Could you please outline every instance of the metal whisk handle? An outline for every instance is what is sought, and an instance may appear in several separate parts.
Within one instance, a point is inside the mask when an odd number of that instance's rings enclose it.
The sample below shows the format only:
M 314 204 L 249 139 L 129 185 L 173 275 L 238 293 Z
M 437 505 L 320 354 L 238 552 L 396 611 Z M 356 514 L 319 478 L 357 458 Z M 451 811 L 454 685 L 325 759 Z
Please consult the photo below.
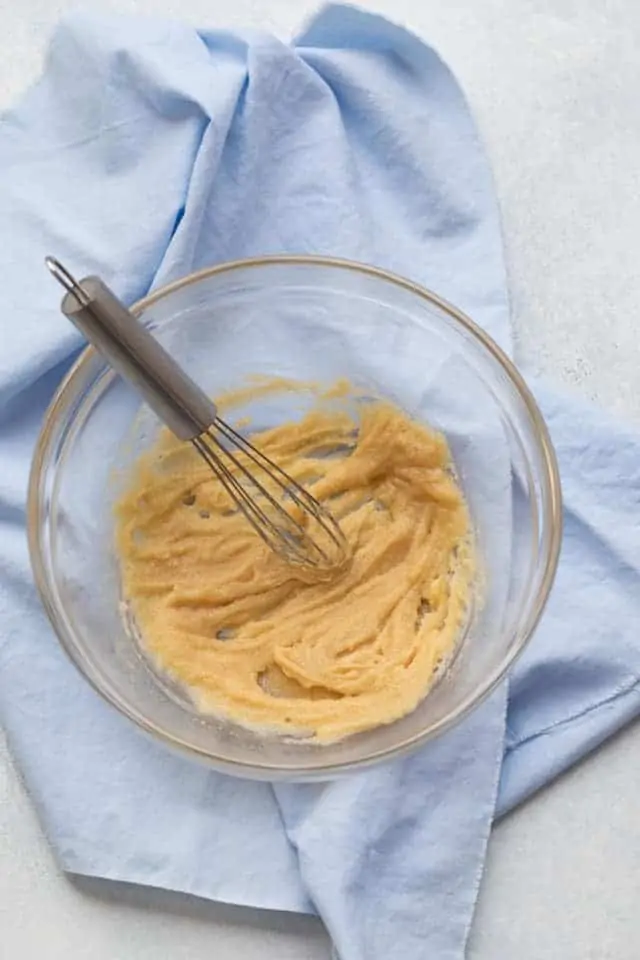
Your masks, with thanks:
M 67 290 L 61 305 L 62 311 L 107 360 L 117 372 L 139 390 L 151 408 L 180 440 L 192 440 L 211 427 L 217 415 L 216 406 L 203 391 L 182 369 L 153 336 L 98 277 L 88 277 L 78 281 L 54 258 L 48 257 L 45 262 L 51 273 Z

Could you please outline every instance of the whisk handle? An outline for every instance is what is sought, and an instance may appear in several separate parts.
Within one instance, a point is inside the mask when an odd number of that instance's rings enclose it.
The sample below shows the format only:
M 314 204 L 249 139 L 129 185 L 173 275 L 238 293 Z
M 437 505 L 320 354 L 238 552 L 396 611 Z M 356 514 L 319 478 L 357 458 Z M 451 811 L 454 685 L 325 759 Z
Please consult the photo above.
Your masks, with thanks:
M 105 358 L 115 370 L 135 387 L 158 416 L 179 439 L 192 440 L 212 425 L 217 413 L 215 405 L 204 392 L 185 372 L 151 334 L 98 277 L 88 277 L 69 286 L 61 305 L 62 311 Z

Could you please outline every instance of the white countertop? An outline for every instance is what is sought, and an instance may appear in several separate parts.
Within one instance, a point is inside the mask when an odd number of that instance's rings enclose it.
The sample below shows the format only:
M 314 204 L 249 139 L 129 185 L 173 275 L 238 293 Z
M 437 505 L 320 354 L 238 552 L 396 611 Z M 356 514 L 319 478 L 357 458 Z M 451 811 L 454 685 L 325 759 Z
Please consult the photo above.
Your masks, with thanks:
M 413 27 L 441 52 L 465 87 L 491 156 L 503 217 L 516 329 L 523 353 L 540 368 L 640 424 L 640 337 L 637 332 L 640 305 L 640 5 L 631 0 L 377 0 L 367 5 Z M 499 825 L 494 832 L 468 958 L 477 960 L 637 960 L 640 955 L 640 912 L 636 906 L 640 869 L 640 763 L 640 727 L 631 728 Z M 43 957 L 47 960 L 210 960 L 329 960 L 328 939 L 316 920 L 243 910 L 110 884 L 75 882 L 57 872 L 24 790 L 0 741 L 0 958 Z M 62 10 L 77 4 L 61 0 L 0 0 L 0 108 L 8 103 L 36 76 L 46 35 Z M 288 37 L 317 3 L 303 0 L 113 0 L 110 8 L 170 15 L 219 26 L 254 25 Z

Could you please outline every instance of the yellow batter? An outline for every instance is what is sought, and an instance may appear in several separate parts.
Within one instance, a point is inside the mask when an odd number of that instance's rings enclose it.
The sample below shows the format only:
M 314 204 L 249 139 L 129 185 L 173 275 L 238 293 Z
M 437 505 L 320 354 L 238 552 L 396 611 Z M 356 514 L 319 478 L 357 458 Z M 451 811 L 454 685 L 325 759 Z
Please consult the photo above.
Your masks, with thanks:
M 138 462 L 132 482 L 116 508 L 118 550 L 122 566 L 123 589 L 147 649 L 161 669 L 187 687 L 198 708 L 262 730 L 313 737 L 324 743 L 398 719 L 413 710 L 429 690 L 438 668 L 451 656 L 466 618 L 474 572 L 468 511 L 451 468 L 450 453 L 444 436 L 410 419 L 390 403 L 376 401 L 359 404 L 356 424 L 349 413 L 319 403 L 304 418 L 251 436 L 251 441 L 331 507 L 350 544 L 354 558 L 346 571 L 329 583 L 305 584 L 292 578 L 290 568 L 264 545 L 240 513 L 230 511 L 229 497 L 192 448 L 164 433 L 154 448 Z M 330 459 L 326 451 L 340 449 L 343 455 Z

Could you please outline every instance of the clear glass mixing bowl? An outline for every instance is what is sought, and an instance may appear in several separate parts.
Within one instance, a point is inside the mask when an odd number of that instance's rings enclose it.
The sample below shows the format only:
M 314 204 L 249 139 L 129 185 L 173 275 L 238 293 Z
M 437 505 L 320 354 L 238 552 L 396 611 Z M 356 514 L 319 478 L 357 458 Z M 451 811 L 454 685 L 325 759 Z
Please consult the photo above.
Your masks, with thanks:
M 33 569 L 44 606 L 63 647 L 84 676 L 105 699 L 143 729 L 176 750 L 231 774 L 266 779 L 319 779 L 401 755 L 452 726 L 484 699 L 502 678 L 532 635 L 553 582 L 561 537 L 561 496 L 556 460 L 542 416 L 515 367 L 486 334 L 458 310 L 421 287 L 372 267 L 321 258 L 273 257 L 221 265 L 187 277 L 145 298 L 134 309 L 175 357 L 212 396 L 257 373 L 328 382 L 343 376 L 394 399 L 447 434 L 472 516 L 482 572 L 481 602 L 476 602 L 457 657 L 416 711 L 396 722 L 327 746 L 260 735 L 232 723 L 197 713 L 184 693 L 159 680 L 123 627 L 118 566 L 113 544 L 113 505 L 120 483 L 139 451 L 152 442 L 159 427 L 151 414 L 140 415 L 140 400 L 91 348 L 84 352 L 59 388 L 45 419 L 33 461 L 28 508 L 29 539 Z

